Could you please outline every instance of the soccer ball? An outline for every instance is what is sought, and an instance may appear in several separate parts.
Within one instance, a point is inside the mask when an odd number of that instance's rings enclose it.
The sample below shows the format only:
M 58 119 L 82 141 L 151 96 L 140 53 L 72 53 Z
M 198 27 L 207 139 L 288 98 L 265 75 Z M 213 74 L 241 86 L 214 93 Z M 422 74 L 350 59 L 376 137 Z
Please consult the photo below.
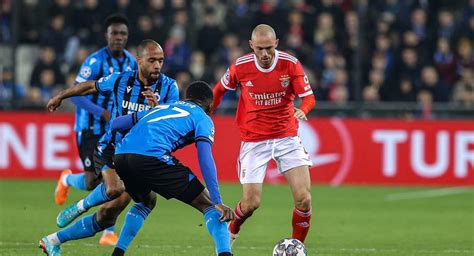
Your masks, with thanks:
M 304 244 L 297 239 L 290 238 L 286 238 L 279 241 L 275 246 L 273 250 L 273 256 L 306 256 L 307 254 L 306 247 L 305 249 Z

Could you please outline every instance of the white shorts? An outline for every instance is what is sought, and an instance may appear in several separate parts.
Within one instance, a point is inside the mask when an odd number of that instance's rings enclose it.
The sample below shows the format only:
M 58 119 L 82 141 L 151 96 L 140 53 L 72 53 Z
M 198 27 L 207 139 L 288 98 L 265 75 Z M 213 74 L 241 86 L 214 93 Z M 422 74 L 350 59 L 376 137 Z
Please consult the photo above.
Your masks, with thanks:
M 238 174 L 241 184 L 250 183 L 263 183 L 266 174 L 266 170 L 268 162 L 273 159 L 276 163 L 280 174 L 293 168 L 306 165 L 311 167 L 312 163 L 298 136 L 274 139 L 257 142 L 241 142 L 240 154 L 237 165 Z

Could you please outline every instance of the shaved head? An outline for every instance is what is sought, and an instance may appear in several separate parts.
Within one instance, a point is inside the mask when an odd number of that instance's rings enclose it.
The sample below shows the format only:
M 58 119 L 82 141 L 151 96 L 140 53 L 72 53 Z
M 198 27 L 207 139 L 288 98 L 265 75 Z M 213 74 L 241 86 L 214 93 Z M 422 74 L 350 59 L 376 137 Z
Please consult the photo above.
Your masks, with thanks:
M 261 24 L 259 25 L 258 25 L 253 29 L 251 37 L 251 40 L 255 40 L 257 37 L 261 37 L 261 36 L 265 37 L 269 37 L 272 39 L 276 39 L 276 34 L 273 28 L 270 26 L 266 24 Z
M 249 44 L 250 48 L 254 50 L 259 65 L 264 68 L 269 68 L 273 62 L 275 55 L 275 50 L 278 45 L 278 39 L 276 38 L 276 34 L 274 30 L 271 26 L 264 24 L 260 24 L 253 29 L 251 37 L 251 40 L 249 40 Z
M 160 44 L 155 41 L 151 39 L 145 39 L 138 45 L 137 50 L 137 55 L 141 57 L 142 57 L 145 50 L 150 50 L 156 48 L 158 48 L 158 51 L 163 52 L 163 50 Z

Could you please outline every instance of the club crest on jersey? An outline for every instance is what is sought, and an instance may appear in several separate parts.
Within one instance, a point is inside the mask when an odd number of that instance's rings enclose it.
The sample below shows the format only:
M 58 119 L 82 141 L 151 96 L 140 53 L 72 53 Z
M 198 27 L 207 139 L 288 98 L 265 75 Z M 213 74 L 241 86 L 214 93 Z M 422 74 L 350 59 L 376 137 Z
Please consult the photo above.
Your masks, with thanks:
M 282 75 L 279 80 L 281 81 L 281 86 L 284 88 L 288 87 L 288 86 L 290 83 L 290 79 L 289 75 Z
M 90 67 L 87 66 L 82 68 L 80 73 L 83 78 L 89 78 L 92 72 Z

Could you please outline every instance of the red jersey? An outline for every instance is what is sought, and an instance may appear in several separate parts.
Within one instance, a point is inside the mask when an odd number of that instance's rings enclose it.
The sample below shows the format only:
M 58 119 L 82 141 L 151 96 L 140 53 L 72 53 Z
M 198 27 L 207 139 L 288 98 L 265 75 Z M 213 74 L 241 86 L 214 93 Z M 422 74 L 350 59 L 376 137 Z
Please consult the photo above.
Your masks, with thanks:
M 230 66 L 219 82 L 224 87 L 229 90 L 236 90 L 239 85 L 241 92 L 236 117 L 243 141 L 258 141 L 293 136 L 297 136 L 298 121 L 294 116 L 294 106 L 293 102 L 296 95 L 303 97 L 313 94 L 310 84 L 301 64 L 296 58 L 284 52 L 275 50 L 275 56 L 272 64 L 267 70 L 258 65 L 255 54 L 251 53 L 237 59 L 235 63 Z

